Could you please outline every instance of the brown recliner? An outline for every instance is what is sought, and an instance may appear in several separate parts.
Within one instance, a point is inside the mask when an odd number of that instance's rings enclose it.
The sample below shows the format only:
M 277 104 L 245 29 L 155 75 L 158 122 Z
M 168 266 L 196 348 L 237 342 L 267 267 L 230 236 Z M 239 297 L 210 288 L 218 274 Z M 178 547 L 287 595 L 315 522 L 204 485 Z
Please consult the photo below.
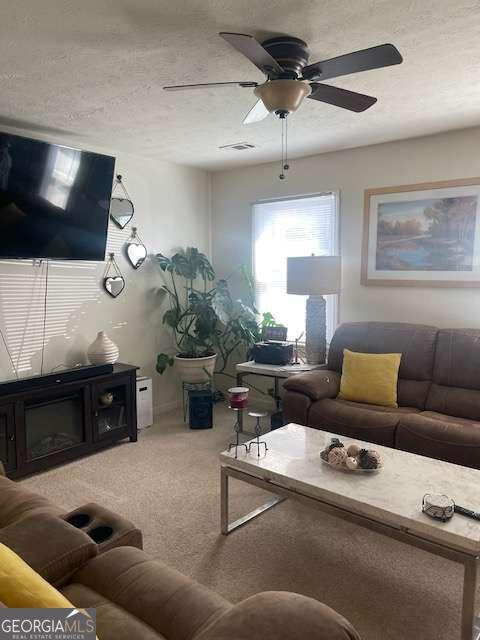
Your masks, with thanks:
M 437 329 L 429 326 L 394 323 L 363 322 L 342 324 L 336 331 L 331 341 L 326 369 L 292 376 L 283 384 L 286 391 L 283 404 L 286 420 L 336 432 L 343 435 L 393 447 L 395 442 L 395 431 L 402 415 L 418 413 L 424 409 L 432 375 Z M 339 392 L 344 349 L 367 353 L 402 353 L 398 384 L 398 408 L 388 408 L 336 399 Z M 304 406 L 304 413 L 299 415 L 298 408 L 301 404 L 297 394 L 305 396 L 309 399 L 308 407 Z
M 74 576 L 69 584 L 62 588 L 62 592 L 77 608 L 96 607 L 97 634 L 103 640 L 306 640 L 359 640 L 359 636 L 348 621 L 328 607 L 311 598 L 288 592 L 265 592 L 257 594 L 235 605 L 201 585 L 136 548 L 124 547 L 107 551 L 92 560 Z
M 402 416 L 396 431 L 395 442 L 396 447 L 408 451 L 475 468 L 480 468 L 480 329 L 445 329 L 438 332 L 436 352 L 431 386 L 426 400 L 425 411 L 418 415 Z
M 142 547 L 142 535 L 140 530 L 127 519 L 95 503 L 85 505 L 70 513 L 66 513 L 49 499 L 28 490 L 20 483 L 15 482 L 0 474 L 0 542 L 5 544 L 15 551 L 49 582 L 57 586 L 64 584 L 75 571 L 98 553 L 110 548 L 123 545 Z
M 111 541 L 96 543 L 92 537 L 92 531 L 108 522 L 119 529 L 119 534 L 113 537 L 113 543 L 119 545 L 127 539 L 142 543 L 128 521 L 96 505 L 85 505 L 67 516 L 76 526 L 65 519 L 55 505 L 6 478 L 0 478 L 0 542 L 10 547 L 49 582 L 55 585 L 78 608 L 95 607 L 96 611 L 98 637 L 103 640 L 305 640 L 359 640 L 359 636 L 347 621 L 331 609 L 315 600 L 294 593 L 280 592 L 263 592 L 235 605 L 161 562 L 150 557 L 139 548 L 128 546 L 110 547 Z M 82 516 L 91 516 L 88 522 Z
M 287 421 L 336 432 L 342 435 L 404 450 L 480 469 L 480 330 L 468 329 L 438 329 L 430 326 L 399 323 L 360 322 L 340 325 L 331 342 L 327 365 L 322 369 L 292 376 L 283 384 L 286 391 L 283 402 L 283 411 Z M 399 408 L 389 408 L 338 399 L 344 348 L 359 352 L 373 353 L 402 352 L 397 391 Z

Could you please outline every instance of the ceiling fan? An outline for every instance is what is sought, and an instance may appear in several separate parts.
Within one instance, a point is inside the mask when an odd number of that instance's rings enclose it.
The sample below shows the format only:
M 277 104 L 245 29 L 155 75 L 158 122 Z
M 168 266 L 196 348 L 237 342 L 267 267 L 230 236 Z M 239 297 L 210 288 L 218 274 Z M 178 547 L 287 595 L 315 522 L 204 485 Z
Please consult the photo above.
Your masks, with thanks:
M 288 114 L 297 110 L 305 97 L 356 112 L 363 112 L 377 102 L 377 98 L 326 84 L 322 81 L 341 76 L 398 64 L 404 60 L 393 44 L 383 44 L 308 65 L 310 54 L 307 44 L 299 38 L 288 36 L 275 37 L 260 43 L 252 35 L 222 32 L 218 34 L 233 47 L 249 59 L 267 78 L 263 84 L 252 81 L 223 82 L 169 86 L 163 88 L 168 91 L 199 89 L 210 87 L 225 87 L 234 85 L 245 88 L 252 88 L 258 100 L 245 117 L 244 125 L 262 120 L 272 112 L 284 120 Z

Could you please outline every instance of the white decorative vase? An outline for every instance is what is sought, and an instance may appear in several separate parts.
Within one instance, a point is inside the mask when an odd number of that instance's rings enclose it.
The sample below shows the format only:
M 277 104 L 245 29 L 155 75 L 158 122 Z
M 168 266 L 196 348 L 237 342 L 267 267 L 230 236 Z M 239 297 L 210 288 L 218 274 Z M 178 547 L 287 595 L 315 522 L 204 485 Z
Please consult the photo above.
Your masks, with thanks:
M 88 348 L 87 353 L 90 363 L 95 364 L 112 364 L 118 361 L 119 355 L 119 350 L 117 346 L 107 335 L 103 330 L 97 333 L 97 337 Z
M 207 382 L 213 378 L 214 371 L 217 355 L 215 354 L 211 356 L 196 358 L 182 358 L 178 356 L 175 356 L 175 368 L 182 382 L 189 383 L 198 383 Z

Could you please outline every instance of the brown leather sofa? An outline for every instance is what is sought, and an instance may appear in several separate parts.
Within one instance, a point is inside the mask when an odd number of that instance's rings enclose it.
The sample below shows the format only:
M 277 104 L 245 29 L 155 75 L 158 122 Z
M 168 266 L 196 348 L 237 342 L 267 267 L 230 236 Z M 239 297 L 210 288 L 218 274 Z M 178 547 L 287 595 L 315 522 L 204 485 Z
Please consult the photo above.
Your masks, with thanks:
M 100 640 L 293 640 L 361 640 L 349 623 L 330 608 L 311 598 L 288 592 L 266 592 L 257 594 L 235 605 L 159 561 L 151 558 L 138 547 L 121 545 L 141 541 L 133 524 L 97 505 L 87 505 L 65 515 L 52 503 L 4 477 L 0 477 L 0 542 L 10 547 L 48 581 L 53 584 L 78 608 L 92 607 L 96 608 L 97 634 Z M 114 531 L 108 539 L 95 543 L 93 531 L 110 526 Z
M 439 329 L 432 326 L 401 323 L 360 322 L 342 324 L 335 333 L 330 344 L 327 364 L 319 370 L 291 376 L 284 384 L 283 412 L 287 421 L 335 432 L 339 434 L 475 468 L 480 468 L 480 329 Z M 344 348 L 359 352 L 372 353 L 402 353 L 397 390 L 399 408 L 390 408 L 346 401 L 338 399 Z

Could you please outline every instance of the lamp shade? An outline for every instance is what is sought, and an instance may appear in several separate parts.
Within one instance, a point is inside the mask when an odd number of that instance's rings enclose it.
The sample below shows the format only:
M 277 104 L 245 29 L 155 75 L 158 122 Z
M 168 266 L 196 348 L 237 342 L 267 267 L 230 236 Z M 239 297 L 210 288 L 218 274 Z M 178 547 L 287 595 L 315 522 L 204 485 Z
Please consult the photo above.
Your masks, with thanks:
M 340 292 L 341 278 L 341 260 L 340 256 L 307 256 L 305 257 L 291 257 L 287 258 L 287 293 L 301 295 L 321 295 L 334 294 Z

